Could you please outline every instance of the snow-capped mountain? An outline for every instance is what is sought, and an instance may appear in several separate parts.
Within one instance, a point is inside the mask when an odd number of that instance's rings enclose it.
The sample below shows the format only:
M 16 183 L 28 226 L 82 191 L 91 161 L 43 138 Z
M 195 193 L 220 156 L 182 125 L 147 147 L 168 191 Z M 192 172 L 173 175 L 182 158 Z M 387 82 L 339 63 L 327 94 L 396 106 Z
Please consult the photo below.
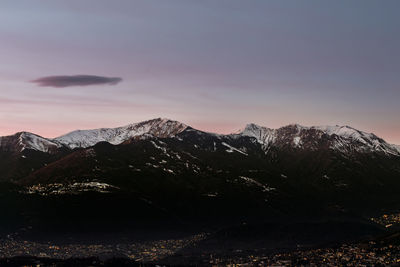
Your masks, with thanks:
M 272 146 L 278 147 L 287 146 L 291 146 L 297 148 L 302 148 L 315 150 L 327 145 L 330 149 L 342 152 L 382 152 L 386 154 L 400 155 L 400 152 L 397 146 L 386 143 L 384 140 L 371 133 L 363 132 L 348 126 L 315 126 L 307 127 L 296 124 L 286 126 L 276 129 L 272 129 L 252 124 L 248 124 L 238 135 L 253 137 L 266 149 Z
M 272 148 L 280 149 L 285 148 L 291 148 L 307 150 L 318 150 L 327 148 L 331 150 L 343 153 L 350 153 L 354 152 L 363 153 L 378 152 L 390 155 L 400 156 L 400 146 L 388 144 L 382 139 L 371 133 L 363 132 L 348 126 L 314 126 L 308 127 L 294 124 L 275 129 L 260 126 L 252 123 L 247 125 L 244 129 L 235 134 L 225 135 L 219 135 L 217 136 L 230 138 L 247 137 L 253 137 L 267 153 Z M 87 148 L 95 145 L 100 142 L 107 142 L 114 145 L 132 142 L 136 140 L 152 138 L 171 138 L 176 136 L 185 131 L 193 131 L 205 135 L 216 135 L 209 133 L 201 132 L 177 121 L 160 118 L 127 125 L 122 127 L 114 128 L 105 128 L 89 130 L 78 130 L 53 139 L 48 139 L 31 133 L 25 132 L 18 133 L 12 136 L 0 137 L 0 149 L 4 151 L 21 151 L 28 149 L 49 153 L 55 152 L 58 148 Z
M 179 122 L 167 119 L 160 118 L 116 128 L 105 128 L 89 130 L 77 130 L 54 139 L 54 141 L 65 145 L 72 149 L 77 147 L 86 148 L 94 145 L 100 142 L 108 142 L 115 145 L 120 144 L 133 138 L 152 137 L 156 137 L 163 138 L 172 137 L 185 130 L 188 126 Z
M 9 136 L 0 137 L 0 146 L 1 150 L 5 151 L 14 152 L 21 152 L 27 149 L 29 149 L 44 152 L 50 152 L 54 151 L 58 148 L 62 147 L 62 144 L 42 137 L 32 133 L 26 132 L 20 132 L 13 135 Z
M 264 145 L 267 146 L 275 142 L 277 135 L 276 137 L 277 132 L 276 130 L 261 126 L 260 126 L 253 123 L 246 125 L 246 126 L 243 130 L 239 131 L 238 135 L 243 136 L 254 137 L 259 143 Z
M 79 226 L 95 224 L 106 216 L 127 225 L 126 215 L 133 220 L 131 225 L 136 225 L 138 218 L 170 223 L 173 218 L 185 223 L 203 220 L 212 222 L 217 218 L 232 225 L 232 218 L 238 218 L 234 225 L 243 225 L 243 218 L 252 217 L 251 221 L 258 222 L 264 218 L 269 224 L 281 216 L 286 222 L 288 215 L 299 216 L 303 224 L 304 214 L 312 216 L 313 227 L 316 219 L 329 215 L 340 220 L 347 215 L 353 222 L 355 214 L 359 214 L 364 226 L 368 212 L 375 214 L 383 210 L 397 210 L 400 199 L 400 147 L 388 144 L 373 134 L 362 132 L 347 126 L 322 126 L 306 127 L 294 124 L 275 129 L 249 124 L 239 133 L 226 135 L 203 132 L 176 121 L 165 119 L 156 119 L 111 129 L 79 130 L 54 139 L 48 139 L 26 132 L 0 138 L 0 189 L 13 190 L 6 194 L 0 191 L 0 198 L 4 199 L 2 213 L 12 215 L 12 223 L 17 216 L 30 224 L 35 222 L 46 230 L 42 221 L 30 220 L 29 214 L 43 216 L 52 226 L 55 218 L 70 225 L 70 218 L 76 218 Z M 21 194 L 22 202 L 8 200 L 16 194 Z M 114 216 L 112 212 L 118 207 L 122 211 Z M 83 216 L 88 217 L 88 223 L 81 221 Z M 23 207 L 22 211 L 15 212 L 16 207 Z

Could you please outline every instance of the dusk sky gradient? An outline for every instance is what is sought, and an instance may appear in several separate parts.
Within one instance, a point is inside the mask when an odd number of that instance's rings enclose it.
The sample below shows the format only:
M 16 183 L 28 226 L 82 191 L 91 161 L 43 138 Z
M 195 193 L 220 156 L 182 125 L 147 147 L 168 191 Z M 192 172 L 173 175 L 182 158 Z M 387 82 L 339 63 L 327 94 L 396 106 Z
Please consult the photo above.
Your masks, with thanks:
M 294 123 L 305 125 L 346 125 L 378 135 L 390 143 L 400 144 L 400 1 L 343 0 L 339 1 L 257 0 L 131 0 L 127 1 L 77 0 L 60 1 L 2 0 L 0 11 L 0 136 L 25 130 L 47 137 L 54 137 L 78 129 L 120 126 L 158 117 L 165 117 L 183 122 L 201 130 L 223 133 L 234 132 L 251 122 L 272 128 Z M 108 78 L 102 83 L 60 87 L 42 86 L 31 81 L 44 77 L 90 75 Z

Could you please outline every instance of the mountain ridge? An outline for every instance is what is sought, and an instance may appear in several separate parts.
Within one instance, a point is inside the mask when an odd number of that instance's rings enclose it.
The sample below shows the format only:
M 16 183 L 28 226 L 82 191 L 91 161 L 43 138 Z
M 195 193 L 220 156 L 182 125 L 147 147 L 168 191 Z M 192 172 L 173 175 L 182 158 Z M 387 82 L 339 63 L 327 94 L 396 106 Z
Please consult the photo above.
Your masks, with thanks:
M 139 137 L 145 135 L 150 135 L 156 137 L 171 137 L 188 128 L 188 126 L 180 122 L 162 118 L 158 118 L 156 119 L 150 120 L 115 128 L 104 128 L 88 130 L 77 130 L 53 139 L 54 140 L 63 144 L 71 148 L 81 147 L 86 148 L 94 145 L 100 142 L 105 141 L 115 145 L 120 144 L 134 137 Z
M 26 149 L 31 149 L 47 153 L 50 153 L 56 149 L 63 147 L 71 149 L 80 148 L 88 148 L 100 142 L 107 142 L 114 145 L 119 145 L 134 139 L 139 139 L 155 137 L 158 138 L 171 138 L 184 131 L 189 129 L 207 134 L 213 134 L 195 129 L 181 122 L 164 118 L 158 118 L 114 128 L 102 128 L 86 130 L 76 130 L 55 138 L 47 138 L 28 132 L 20 132 L 13 135 L 0 137 L 0 149 L 10 150 L 12 147 L 20 152 Z M 318 145 L 312 143 L 325 138 L 330 138 L 331 142 L 329 146 L 332 149 L 343 150 L 344 153 L 350 147 L 360 152 L 380 152 L 400 156 L 400 146 L 387 143 L 386 141 L 372 133 L 364 132 L 348 126 L 303 126 L 299 124 L 291 124 L 274 129 L 258 125 L 254 123 L 248 123 L 245 128 L 235 133 L 229 134 L 215 134 L 219 136 L 245 136 L 254 138 L 266 149 L 274 145 L 279 145 L 290 144 L 296 148 L 302 148 L 308 143 L 314 149 L 318 149 Z
M 301 135 L 308 133 L 313 133 L 314 140 L 319 139 L 326 135 L 334 139 L 329 147 L 332 149 L 342 149 L 347 146 L 354 145 L 358 145 L 358 152 L 378 151 L 399 156 L 398 146 L 387 143 L 386 141 L 372 133 L 367 133 L 348 126 L 304 126 L 297 124 L 291 124 L 275 129 L 269 128 L 252 123 L 250 123 L 241 131 L 237 134 L 256 138 L 259 143 L 267 147 L 277 142 L 286 135 L 290 135 L 291 141 L 286 138 L 286 142 L 292 142 L 295 147 L 302 147 L 302 140 Z

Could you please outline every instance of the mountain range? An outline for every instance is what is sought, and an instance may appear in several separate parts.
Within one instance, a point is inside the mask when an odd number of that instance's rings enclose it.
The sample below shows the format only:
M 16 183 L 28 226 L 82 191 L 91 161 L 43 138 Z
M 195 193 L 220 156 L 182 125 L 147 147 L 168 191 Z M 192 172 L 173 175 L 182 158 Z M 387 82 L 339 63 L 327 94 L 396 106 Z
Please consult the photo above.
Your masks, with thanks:
M 75 131 L 53 139 L 46 138 L 27 132 L 21 132 L 11 136 L 0 137 L 0 181 L 22 187 L 19 192 L 43 196 L 80 194 L 86 192 L 109 193 L 123 192 L 135 195 L 137 199 L 161 210 L 180 215 L 188 213 L 192 215 L 248 213 L 257 216 L 266 216 L 266 212 L 277 214 L 290 214 L 294 212 L 374 213 L 396 206 L 400 189 L 400 149 L 373 134 L 360 131 L 348 126 L 320 126 L 306 127 L 295 124 L 273 129 L 251 124 L 236 133 L 226 135 L 204 132 L 173 120 L 159 118 L 116 128 L 108 128 Z
M 141 172 L 162 170 L 168 174 L 180 174 L 200 176 L 207 174 L 212 176 L 222 172 L 231 172 L 231 168 L 240 169 L 240 176 L 252 176 L 247 164 L 253 165 L 253 173 L 263 169 L 280 171 L 283 178 L 291 170 L 297 176 L 302 173 L 309 178 L 317 175 L 343 180 L 342 176 L 335 173 L 345 171 L 354 176 L 357 169 L 353 166 L 346 171 L 345 165 L 362 166 L 361 172 L 373 167 L 375 172 L 381 168 L 380 175 L 388 172 L 392 175 L 398 175 L 397 164 L 400 158 L 400 150 L 398 146 L 389 144 L 374 134 L 361 131 L 348 126 L 318 126 L 306 127 L 296 124 L 285 126 L 278 129 L 272 129 L 249 123 L 244 129 L 232 134 L 224 135 L 200 131 L 177 121 L 159 118 L 116 128 L 105 128 L 90 130 L 78 130 L 53 139 L 45 138 L 32 133 L 21 132 L 11 136 L 0 137 L 0 151 L 1 159 L 0 180 L 31 184 L 60 181 L 71 183 L 80 180 L 105 180 L 102 173 L 112 162 L 126 158 L 124 163 L 113 163 L 113 169 L 120 171 L 127 168 L 133 170 L 134 176 L 140 176 Z M 109 158 L 109 162 L 98 163 L 101 154 Z M 133 159 L 141 155 L 140 159 L 132 160 L 125 157 L 131 154 Z M 363 167 L 364 162 L 371 161 L 376 163 Z M 395 162 L 395 165 L 386 166 L 386 162 Z M 227 162 L 236 162 L 234 166 Z M 218 159 L 210 162 L 213 157 Z M 366 177 L 372 173 L 365 173 Z
M 219 135 L 200 131 L 177 121 L 159 118 L 116 128 L 105 128 L 89 130 L 77 130 L 53 139 L 42 137 L 33 133 L 25 132 L 16 133 L 16 135 L 0 137 L 0 149 L 4 151 L 15 152 L 21 152 L 26 149 L 30 149 L 47 153 L 54 153 L 57 149 L 64 148 L 72 149 L 79 148 L 87 148 L 95 145 L 101 142 L 107 142 L 114 145 L 118 145 L 140 139 L 161 138 L 173 138 L 185 131 L 196 131 L 200 133 L 215 136 L 231 138 L 246 137 L 253 137 L 265 149 L 275 146 L 282 146 L 286 144 L 295 148 L 310 149 L 316 150 L 321 148 L 321 141 L 325 140 L 331 149 L 346 152 L 352 151 L 385 153 L 395 155 L 400 155 L 400 146 L 392 145 L 387 143 L 382 139 L 371 133 L 363 132 L 348 126 L 318 126 L 306 127 L 296 124 L 285 126 L 278 129 L 272 129 L 254 124 L 249 124 L 242 130 L 234 134 L 224 135 Z
M 400 199 L 400 149 L 371 133 L 363 132 L 348 126 L 317 126 L 307 127 L 294 124 L 275 129 L 249 124 L 236 133 L 226 135 L 204 132 L 173 120 L 159 118 L 116 128 L 108 128 L 75 131 L 53 139 L 26 132 L 0 138 L 0 208 L 2 215 L 0 226 L 0 236 L 3 229 L 30 229 L 27 233 L 36 232 L 40 239 L 52 230 L 62 233 L 102 233 L 126 230 L 123 235 L 136 231 L 135 236 L 143 233 L 145 228 L 151 236 L 167 226 L 198 232 L 222 229 L 229 231 L 216 235 L 224 239 L 228 233 L 234 235 L 229 242 L 237 241 L 236 230 L 227 230 L 233 227 L 247 225 L 246 229 L 257 235 L 268 232 L 268 238 L 256 237 L 257 242 L 275 244 L 284 240 L 288 246 L 297 246 L 298 235 L 306 228 L 305 241 L 312 237 L 315 242 L 320 242 L 358 238 L 366 234 L 376 233 L 376 226 L 369 218 L 398 210 Z M 324 235 L 312 232 L 317 223 Z

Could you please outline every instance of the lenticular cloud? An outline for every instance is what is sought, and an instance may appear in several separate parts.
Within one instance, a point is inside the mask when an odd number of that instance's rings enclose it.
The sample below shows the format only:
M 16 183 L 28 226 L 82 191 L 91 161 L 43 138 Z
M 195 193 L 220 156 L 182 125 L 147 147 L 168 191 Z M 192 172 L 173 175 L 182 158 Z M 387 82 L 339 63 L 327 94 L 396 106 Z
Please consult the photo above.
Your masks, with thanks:
M 74 75 L 72 76 L 52 76 L 42 77 L 32 81 L 31 82 L 35 83 L 39 86 L 46 87 L 53 87 L 60 88 L 74 86 L 80 86 L 99 85 L 106 84 L 111 85 L 115 85 L 122 81 L 122 78 L 116 77 L 109 77 L 89 75 Z

